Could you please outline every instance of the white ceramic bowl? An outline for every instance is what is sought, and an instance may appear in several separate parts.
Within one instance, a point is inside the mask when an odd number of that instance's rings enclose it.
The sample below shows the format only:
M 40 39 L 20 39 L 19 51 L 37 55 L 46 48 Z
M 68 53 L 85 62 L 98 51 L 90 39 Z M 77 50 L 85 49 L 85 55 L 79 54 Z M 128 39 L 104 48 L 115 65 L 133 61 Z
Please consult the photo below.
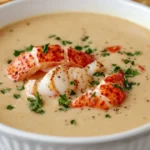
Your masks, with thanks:
M 104 136 L 92 137 L 84 138 L 77 138 L 69 137 L 71 138 L 61 137 L 56 137 L 40 135 L 26 132 L 15 129 L 2 124 L 0 124 L 0 150 L 92 150 L 150 150 L 150 124 L 125 132 L 112 135 Z M 150 29 L 150 10 L 148 7 L 144 6 L 131 2 L 128 0 L 17 0 L 17 1 L 0 6 L 0 27 L 19 20 L 29 17 L 42 14 L 58 12 L 75 11 L 85 12 L 87 11 L 99 13 L 107 14 L 120 17 L 131 21 Z

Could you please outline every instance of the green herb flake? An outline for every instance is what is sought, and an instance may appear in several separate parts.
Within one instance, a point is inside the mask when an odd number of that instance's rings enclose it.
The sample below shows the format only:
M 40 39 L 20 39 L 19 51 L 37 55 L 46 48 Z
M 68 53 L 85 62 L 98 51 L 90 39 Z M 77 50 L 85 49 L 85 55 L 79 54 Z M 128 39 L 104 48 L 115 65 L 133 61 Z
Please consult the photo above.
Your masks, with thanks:
M 47 38 L 52 38 L 56 37 L 56 35 L 51 35 Z
M 137 86 L 140 86 L 140 83 L 137 83 Z
M 114 87 L 120 89 L 121 91 L 125 91 L 123 90 L 125 89 L 117 84 L 114 84 Z
M 26 48 L 27 49 L 21 50 L 15 50 L 13 54 L 15 57 L 19 56 L 20 54 L 24 52 L 28 52 L 32 51 L 32 50 L 34 46 L 31 45 Z
M 80 51 L 84 48 L 82 46 L 75 46 L 75 49 Z
M 1 85 L 4 83 L 0 82 L 0 86 Z
M 62 39 L 60 37 L 56 37 L 56 40 L 60 41 Z
M 59 105 L 65 107 L 66 108 L 70 108 L 70 106 L 69 106 L 71 101 L 67 99 L 67 97 L 65 93 L 64 95 L 60 95 L 59 99 L 58 100 Z
M 45 44 L 43 47 L 42 45 L 43 50 L 43 53 L 46 54 L 48 50 L 48 47 L 50 43 Z
M 25 50 L 15 50 L 13 54 L 16 58 L 18 56 L 22 53 L 26 51 Z
M 7 92 L 11 91 L 11 88 L 5 88 L 7 89 L 2 89 L 1 92 L 2 94 L 6 94 Z
M 71 80 L 70 85 L 76 85 L 77 84 L 76 81 L 72 81 Z
M 137 51 L 133 53 L 129 52 L 124 52 L 125 54 L 132 57 L 133 56 L 137 56 L 142 54 L 142 52 L 141 51 Z
M 9 64 L 13 61 L 11 60 L 9 60 L 8 59 L 7 64 Z
M 60 110 L 58 111 L 64 111 L 65 113 L 68 109 L 69 108 L 62 107 L 58 109 Z
M 93 50 L 91 48 L 87 48 L 89 49 L 85 50 L 85 53 L 89 54 L 93 53 Z
M 10 105 L 9 106 L 8 104 L 7 109 L 10 110 L 14 109 L 14 106 Z
M 92 81 L 90 82 L 91 86 L 98 85 L 99 85 L 99 81 Z
M 111 117 L 108 113 L 107 115 L 106 113 L 105 118 L 111 118 Z
M 141 51 L 137 51 L 133 54 L 137 55 L 141 55 L 143 53 Z
M 140 74 L 138 71 L 130 68 L 126 69 L 124 72 L 126 77 L 134 77 Z
M 94 92 L 91 96 L 91 98 L 96 96 L 96 92 Z
M 114 74 L 115 73 L 121 70 L 121 67 L 116 65 L 116 64 L 111 65 L 114 67 L 113 70 Z
M 22 96 L 19 94 L 15 94 L 13 95 L 15 99 L 18 99 Z
M 28 46 L 25 50 L 27 52 L 33 51 L 32 50 L 34 46 L 32 45 Z
M 16 89 L 19 91 L 23 91 L 25 89 L 24 85 L 20 86 Z
M 100 55 L 104 57 L 110 56 L 110 53 L 105 52 Z
M 89 38 L 89 36 L 86 36 L 81 39 L 83 42 L 84 42 L 88 40 Z
M 42 109 L 43 105 L 43 101 L 40 97 L 39 93 L 38 92 L 35 94 L 35 98 L 30 98 L 26 99 L 30 102 L 29 106 L 30 110 L 38 114 L 43 114 L 46 112 Z
M 127 78 L 125 76 L 124 78 L 124 82 L 125 90 L 129 91 L 130 90 L 131 90 L 133 85 L 137 85 L 136 84 L 135 82 L 129 82 Z
M 92 75 L 98 77 L 100 76 L 104 76 L 105 78 L 105 76 L 104 72 L 96 72 Z
M 76 125 L 76 120 L 71 120 L 70 123 L 72 125 Z
M 135 62 L 133 61 L 130 63 L 133 65 L 135 65 Z
M 62 43 L 63 45 L 72 44 L 72 42 L 70 41 L 64 41 L 63 39 Z
M 126 64 L 130 63 L 130 60 L 129 59 L 125 59 L 124 62 Z
M 85 45 L 84 48 L 88 48 L 89 46 L 90 45 Z
M 37 113 L 42 115 L 46 112 L 44 110 L 41 110 L 37 111 Z
M 107 52 L 107 50 L 105 49 L 101 51 L 102 53 Z
M 70 95 L 76 95 L 76 94 L 72 89 Z

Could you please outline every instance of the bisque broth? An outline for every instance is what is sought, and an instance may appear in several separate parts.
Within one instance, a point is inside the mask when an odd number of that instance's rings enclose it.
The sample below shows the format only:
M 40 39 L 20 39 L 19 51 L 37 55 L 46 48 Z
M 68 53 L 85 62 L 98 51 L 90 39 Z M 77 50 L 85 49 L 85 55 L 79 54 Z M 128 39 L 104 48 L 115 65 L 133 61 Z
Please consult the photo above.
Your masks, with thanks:
M 51 14 L 32 18 L 12 24 L 0 30 L 0 71 L 1 69 L 0 80 L 3 84 L 0 85 L 0 89 L 11 88 L 11 91 L 5 94 L 0 93 L 0 122 L 15 128 L 37 133 L 42 134 L 60 136 L 91 136 L 106 135 L 120 132 L 135 128 L 150 122 L 150 96 L 149 92 L 150 86 L 149 78 L 150 72 L 150 41 L 149 43 L 150 35 L 150 31 L 131 22 L 114 17 L 90 13 L 62 13 L 58 14 Z M 47 43 L 54 44 L 60 44 L 60 42 L 54 38 L 49 38 L 49 36 L 54 34 L 64 39 L 74 42 L 69 46 L 85 45 L 81 39 L 85 35 L 89 36 L 89 45 L 98 50 L 93 52 L 93 54 L 99 61 L 103 63 L 108 73 L 112 70 L 112 64 L 116 64 L 124 68 L 130 67 L 132 64 L 126 64 L 121 60 L 128 58 L 126 55 L 118 53 L 113 53 L 106 57 L 101 57 L 101 51 L 105 49 L 105 47 L 116 45 L 120 45 L 122 47 L 121 51 L 125 51 L 134 53 L 136 51 L 142 51 L 141 55 L 131 58 L 136 64 L 133 68 L 137 69 L 141 74 L 133 78 L 133 81 L 141 84 L 139 86 L 135 86 L 127 93 L 127 97 L 124 103 L 119 107 L 110 109 L 109 111 L 105 111 L 98 109 L 91 109 L 87 108 L 81 109 L 69 109 L 67 112 L 59 111 L 58 98 L 53 98 L 43 97 L 45 114 L 41 115 L 30 111 L 25 91 L 17 91 L 16 87 L 24 84 L 21 82 L 14 82 L 9 79 L 6 74 L 7 65 L 7 61 L 14 58 L 13 53 L 15 49 L 24 49 L 24 47 L 31 45 L 42 45 Z M 16 99 L 12 96 L 19 93 L 21 94 L 21 98 Z M 13 105 L 15 108 L 11 110 L 5 108 L 9 105 Z M 76 125 L 71 125 L 70 120 L 76 120 Z M 145 71 L 140 70 L 139 65 L 144 66 Z M 105 116 L 109 114 L 110 118 Z

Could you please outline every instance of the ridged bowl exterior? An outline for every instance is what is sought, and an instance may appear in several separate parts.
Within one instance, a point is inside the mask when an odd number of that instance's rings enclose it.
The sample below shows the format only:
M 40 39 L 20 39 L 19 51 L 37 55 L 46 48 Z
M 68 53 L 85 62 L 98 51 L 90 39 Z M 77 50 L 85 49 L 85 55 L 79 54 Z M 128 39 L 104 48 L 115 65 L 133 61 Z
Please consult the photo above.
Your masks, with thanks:
M 133 130 L 118 134 L 107 136 L 94 137 L 84 138 L 73 138 L 55 137 L 39 135 L 25 132 L 17 130 L 6 126 L 0 123 L 0 150 L 150 150 L 150 124 Z M 0 27 L 2 27 L 13 22 L 29 17 L 48 13 L 61 12 L 72 11 L 89 12 L 93 12 L 115 16 L 125 19 L 129 20 L 150 29 L 150 10 L 148 7 L 137 4 L 128 0 L 16 0 L 14 2 L 0 6 Z
M 0 131 L 0 150 L 150 150 L 150 134 L 134 139 L 119 141 L 107 143 L 101 144 L 102 143 L 90 144 L 68 144 L 61 144 L 57 143 L 57 144 L 46 142 L 34 141 L 30 139 L 23 139 L 19 137 L 15 136 L 9 136 L 8 134 L 2 133 Z

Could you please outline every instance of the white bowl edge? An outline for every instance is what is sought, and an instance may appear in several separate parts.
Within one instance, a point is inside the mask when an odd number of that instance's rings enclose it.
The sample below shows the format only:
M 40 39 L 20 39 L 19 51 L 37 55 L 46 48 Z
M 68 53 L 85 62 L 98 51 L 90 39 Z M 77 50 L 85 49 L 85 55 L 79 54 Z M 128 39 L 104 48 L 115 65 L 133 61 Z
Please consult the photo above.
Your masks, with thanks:
M 87 11 L 101 13 L 110 15 L 115 16 L 126 19 L 145 27 L 150 29 L 150 19 L 148 21 L 147 18 L 150 18 L 150 9 L 146 7 L 133 2 L 131 2 L 120 0 L 116 0 L 115 4 L 116 4 L 121 7 L 117 9 L 114 8 L 117 6 L 109 5 L 110 1 L 111 0 L 100 0 L 102 1 L 97 4 L 99 4 L 103 3 L 104 8 L 99 9 L 99 5 L 96 7 L 91 6 L 98 0 L 93 0 L 93 2 L 90 1 L 92 0 L 76 0 L 76 3 L 82 2 L 80 6 L 72 5 L 73 1 L 74 0 L 60 0 L 51 0 L 52 2 L 57 1 L 59 2 L 58 8 L 54 10 L 52 7 L 51 11 L 47 5 L 49 0 L 45 0 L 45 3 L 41 0 L 36 0 L 36 8 L 33 7 L 34 3 L 35 0 L 18 0 L 20 1 L 11 2 L 7 4 L 0 6 L 0 13 L 4 14 L 5 15 L 0 15 L 0 20 L 4 20 L 4 22 L 0 24 L 1 27 L 8 24 L 30 16 L 34 16 L 39 14 L 52 13 L 50 12 L 78 11 Z M 111 135 L 102 136 L 94 137 L 68 137 L 70 138 L 64 137 L 60 137 L 41 135 L 36 134 L 27 132 L 12 128 L 2 124 L 0 124 L 0 131 L 9 135 L 13 136 L 17 136 L 21 138 L 28 139 L 36 140 L 39 141 L 57 143 L 73 144 L 96 143 L 100 143 L 111 142 L 140 136 L 141 135 L 150 133 L 150 124 L 145 125 L 135 129 L 124 132 Z M 22 12 L 22 11 L 26 12 L 24 11 L 26 10 L 20 10 L 24 8 L 22 7 L 18 8 L 18 7 L 19 6 L 24 6 L 22 5 L 28 6 L 27 10 L 33 10 L 33 12 L 31 13 L 27 11 L 26 14 L 19 14 L 18 11 Z M 41 5 L 45 5 L 45 10 L 41 9 L 37 10 L 35 9 Z M 6 13 L 5 9 L 10 9 L 12 13 Z M 126 9 L 123 9 L 123 6 L 126 6 Z M 69 5 L 73 7 L 68 8 Z M 143 15 L 147 15 L 148 16 L 144 17 L 143 16 Z M 63 6 L 64 2 L 65 3 L 67 4 Z M 16 10 L 15 8 L 19 9 Z M 53 7 L 56 8 L 56 6 Z M 109 8 L 109 13 L 108 11 Z

